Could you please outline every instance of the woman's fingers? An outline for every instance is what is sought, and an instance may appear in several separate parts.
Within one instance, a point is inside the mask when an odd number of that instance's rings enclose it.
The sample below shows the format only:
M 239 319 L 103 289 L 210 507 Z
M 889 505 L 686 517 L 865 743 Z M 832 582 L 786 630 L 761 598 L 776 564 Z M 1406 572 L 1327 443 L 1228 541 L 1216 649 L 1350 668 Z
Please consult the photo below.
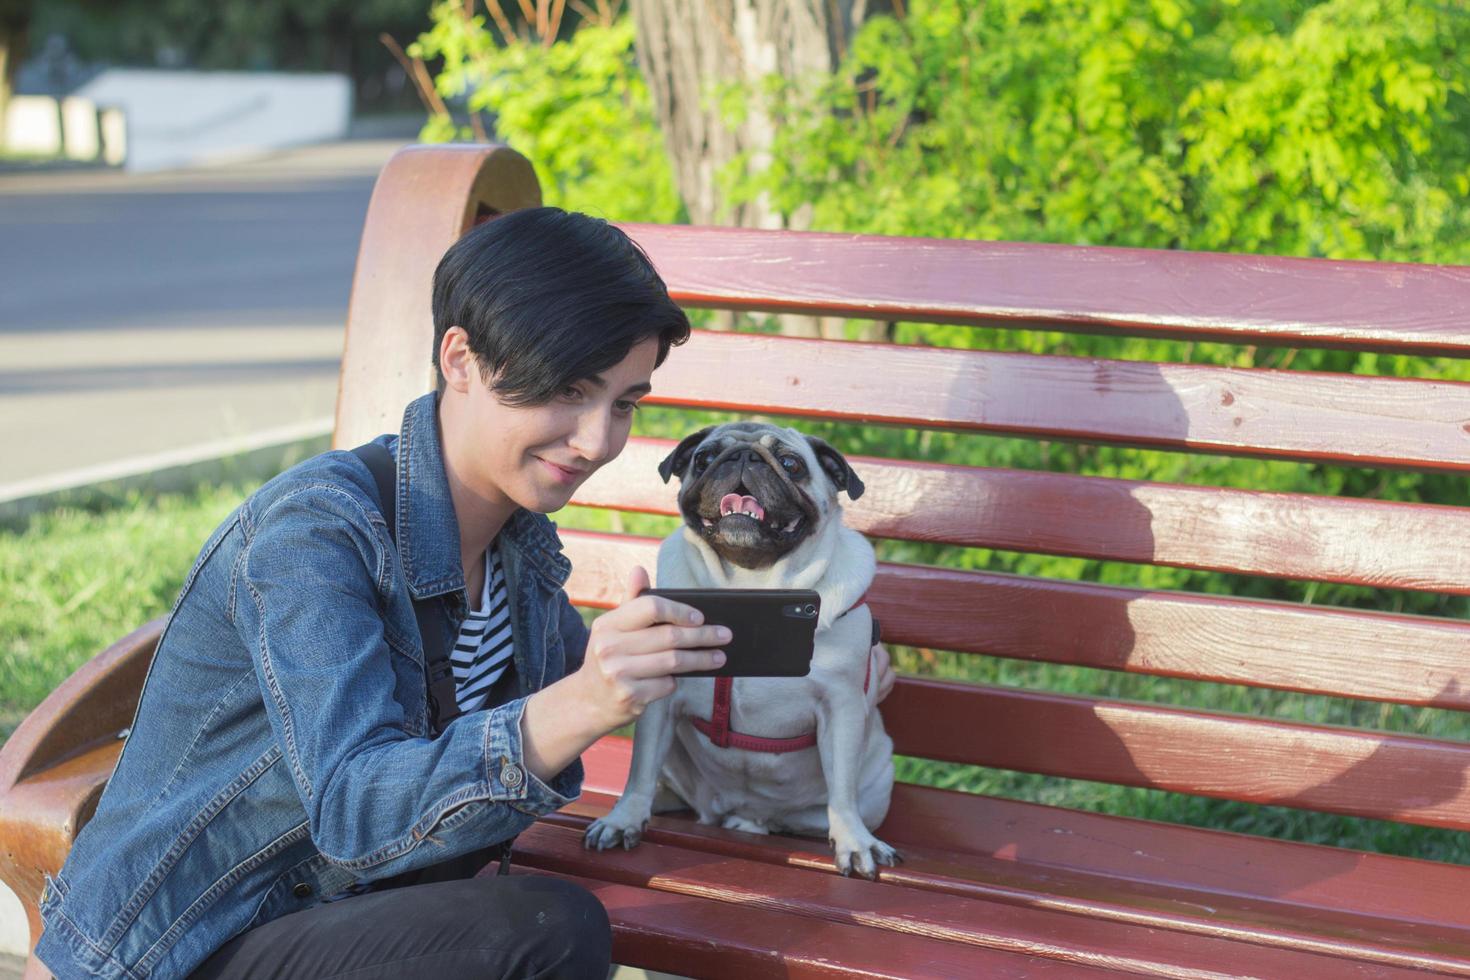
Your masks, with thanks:
M 725 662 L 725 652 L 719 647 L 730 639 L 730 631 L 724 627 L 686 628 L 662 626 L 624 634 L 618 638 L 605 660 L 617 663 L 623 676 L 632 681 L 691 671 L 716 669 Z
M 605 664 L 615 661 L 626 664 L 626 676 L 644 678 L 677 671 L 709 669 L 720 664 L 711 662 L 711 654 L 732 639 L 731 629 L 722 625 L 681 625 L 679 612 L 688 608 L 660 597 L 643 596 L 606 613 L 595 622 L 588 650 L 595 650 L 597 659 Z M 672 657 L 673 652 L 698 651 L 698 660 L 688 662 Z
M 650 587 L 650 581 L 647 571 L 640 565 L 630 570 L 624 601 L 617 611 L 625 608 L 632 607 L 629 615 L 635 618 L 624 628 L 640 628 L 656 622 L 700 624 L 704 617 L 697 609 L 661 596 L 643 596 Z
M 652 673 L 645 676 L 662 676 L 697 671 L 717 669 L 724 664 L 726 657 L 723 650 L 697 649 L 675 649 L 647 655 L 637 658 L 641 666 L 656 661 L 656 666 Z
M 637 598 L 650 587 L 650 581 L 647 571 L 640 565 L 634 567 L 630 572 L 625 592 L 624 603 Z
M 626 632 L 617 640 L 619 651 L 626 654 L 637 655 L 679 649 L 717 648 L 729 642 L 732 634 L 728 628 L 723 626 L 709 626 L 693 627 L 662 624 Z
M 622 631 L 638 630 L 660 623 L 698 625 L 703 622 L 703 614 L 693 607 L 661 596 L 630 594 L 622 604 L 604 614 L 598 621 L 607 620 L 607 627 Z M 629 589 L 641 579 L 646 585 L 647 577 L 641 568 L 636 568 L 630 577 Z
M 720 647 L 731 640 L 731 631 L 725 626 L 704 625 L 704 617 L 696 608 L 659 596 L 641 594 L 648 588 L 648 574 L 642 567 L 634 567 L 627 578 L 624 602 L 595 620 L 589 640 L 585 667 L 595 679 L 599 696 L 615 706 L 615 715 L 631 721 L 647 704 L 673 692 L 675 675 L 717 669 L 725 663 L 725 653 Z

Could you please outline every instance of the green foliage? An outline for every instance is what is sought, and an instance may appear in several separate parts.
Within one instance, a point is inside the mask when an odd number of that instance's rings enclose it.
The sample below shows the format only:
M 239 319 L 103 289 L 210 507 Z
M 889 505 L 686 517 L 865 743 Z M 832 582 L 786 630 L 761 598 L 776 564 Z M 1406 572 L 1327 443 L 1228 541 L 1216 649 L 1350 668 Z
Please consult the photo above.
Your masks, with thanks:
M 465 18 L 461 3 L 445 0 L 433 7 L 432 26 L 409 50 L 410 55 L 443 61 L 435 82 L 437 92 L 446 99 L 466 98 L 469 110 L 493 113 L 497 138 L 524 154 L 536 167 L 546 203 L 615 220 L 671 222 L 681 219 L 681 207 L 647 87 L 635 64 L 632 22 L 625 17 L 609 26 L 584 22 L 568 37 L 547 45 L 498 39 L 481 16 Z M 421 136 L 431 142 L 470 138 L 470 130 L 441 117 L 429 120 Z
M 818 228 L 881 233 L 1445 262 L 1470 262 L 1470 218 L 1462 202 L 1470 191 L 1470 74 L 1462 55 L 1470 41 L 1470 19 L 1462 5 L 1396 0 L 1151 0 L 988 0 L 917 0 L 906 19 L 874 18 L 859 31 L 845 66 L 814 103 L 801 100 L 794 85 L 772 80 L 765 92 L 783 123 L 767 170 L 731 172 L 729 190 L 738 199 L 765 191 L 786 213 L 812 202 Z
M 401 34 L 417 29 L 427 8 L 427 0 L 254 0 L 248 3 L 203 4 L 193 0 L 49 0 L 34 5 L 33 42 L 36 46 L 49 34 L 65 35 L 72 50 L 85 60 L 117 64 L 180 66 L 210 69 L 292 69 L 362 71 L 387 69 L 392 57 L 379 41 L 379 33 Z
M 768 166 L 741 159 L 723 177 L 735 201 L 763 193 L 786 214 L 810 203 L 816 228 L 831 231 L 1419 261 L 1470 262 L 1470 96 L 1462 53 L 1470 43 L 1470 18 L 1460 6 L 1396 0 L 1151 0 L 987 0 L 916 0 L 905 19 L 874 18 L 858 33 L 843 69 L 810 101 L 790 81 L 769 78 L 757 93 L 781 122 Z M 956 435 L 835 428 L 827 436 L 858 452 L 1161 481 L 1441 503 L 1465 503 L 1462 481 L 1452 477 Z M 899 324 L 899 342 L 1135 360 L 1470 380 L 1470 364 L 1458 360 L 1070 335 L 1057 332 Z M 1039 575 L 1450 615 L 1470 612 L 1461 598 L 1265 580 L 1040 556 L 896 545 L 892 557 Z
M 0 670 L 0 740 L 6 737 L 24 715 L 87 659 L 145 622 L 168 612 L 198 550 L 215 528 L 254 487 L 235 485 L 151 498 L 135 494 L 99 512 L 63 508 L 35 516 L 21 530 L 0 530 Z

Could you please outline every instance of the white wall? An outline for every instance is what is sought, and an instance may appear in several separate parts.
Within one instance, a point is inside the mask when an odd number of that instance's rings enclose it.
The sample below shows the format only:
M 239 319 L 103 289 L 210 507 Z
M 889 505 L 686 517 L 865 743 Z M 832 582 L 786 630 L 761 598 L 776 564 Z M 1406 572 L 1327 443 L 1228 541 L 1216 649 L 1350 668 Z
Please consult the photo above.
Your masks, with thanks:
M 103 130 L 112 132 L 113 144 L 106 147 L 109 162 L 119 162 L 122 153 L 120 120 L 101 116 L 117 117 L 116 110 L 100 114 L 96 104 L 84 98 L 68 97 L 58 100 L 49 96 L 15 96 L 11 100 L 6 113 L 4 141 L 0 141 L 8 150 L 47 156 L 62 155 L 74 160 L 93 161 L 104 155 Z
M 4 145 L 7 149 L 15 152 L 51 155 L 59 153 L 61 145 L 61 118 L 56 101 L 50 97 L 34 96 L 15 96 L 10 101 L 5 118 L 6 128 Z
M 194 72 L 144 69 L 109 69 L 73 93 L 102 107 L 119 107 L 126 117 L 127 170 L 158 170 L 263 154 L 282 147 L 340 139 L 346 136 L 351 110 L 352 88 L 346 75 L 239 72 Z

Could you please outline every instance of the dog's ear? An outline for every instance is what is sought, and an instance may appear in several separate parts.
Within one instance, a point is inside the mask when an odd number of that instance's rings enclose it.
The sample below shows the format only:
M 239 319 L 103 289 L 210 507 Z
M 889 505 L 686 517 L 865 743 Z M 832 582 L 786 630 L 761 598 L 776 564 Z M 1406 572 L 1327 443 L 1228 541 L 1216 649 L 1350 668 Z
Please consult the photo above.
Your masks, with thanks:
M 709 426 L 685 438 L 660 464 L 658 470 L 663 482 L 667 483 L 675 472 L 683 474 L 689 464 L 690 458 L 699 445 L 716 426 Z
M 858 499 L 864 492 L 865 486 L 843 455 L 822 439 L 812 436 L 805 436 L 823 470 L 840 491 L 846 491 L 852 501 Z

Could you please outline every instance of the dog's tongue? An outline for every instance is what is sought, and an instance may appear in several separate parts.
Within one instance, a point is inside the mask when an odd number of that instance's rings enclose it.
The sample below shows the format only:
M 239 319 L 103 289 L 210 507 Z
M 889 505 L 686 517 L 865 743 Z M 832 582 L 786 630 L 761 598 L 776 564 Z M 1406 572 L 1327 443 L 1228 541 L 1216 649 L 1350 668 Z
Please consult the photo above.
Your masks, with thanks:
M 720 503 L 720 511 L 722 515 L 734 512 L 752 512 L 757 520 L 763 520 L 765 515 L 762 507 L 754 497 L 731 493 L 724 496 Z

